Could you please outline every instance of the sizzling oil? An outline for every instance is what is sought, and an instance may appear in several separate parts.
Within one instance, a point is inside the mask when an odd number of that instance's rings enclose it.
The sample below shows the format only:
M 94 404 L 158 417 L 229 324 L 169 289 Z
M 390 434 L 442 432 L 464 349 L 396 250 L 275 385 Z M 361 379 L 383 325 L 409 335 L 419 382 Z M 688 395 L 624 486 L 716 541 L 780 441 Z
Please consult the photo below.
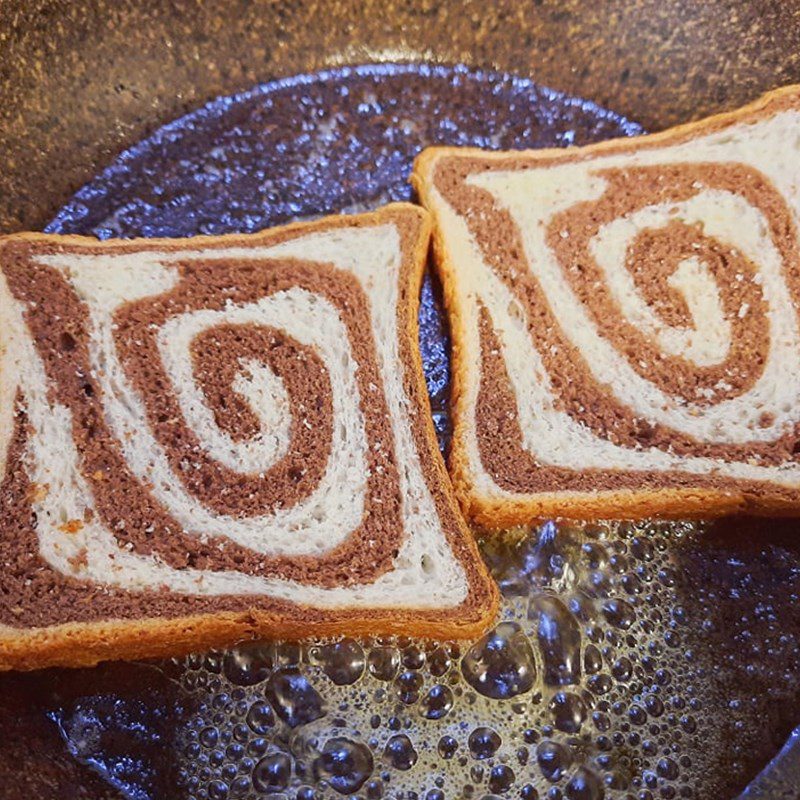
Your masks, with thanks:
M 504 596 L 500 622 L 479 641 L 465 645 L 396 640 L 264 645 L 188 660 L 180 682 L 201 703 L 178 735 L 182 784 L 193 797 L 257 796 L 268 792 L 301 798 L 357 795 L 368 798 L 484 798 L 488 795 L 574 800 L 732 797 L 777 748 L 798 720 L 799 573 L 795 554 L 775 545 L 750 546 L 721 539 L 713 529 L 678 523 L 639 526 L 611 523 L 577 527 L 548 523 L 533 531 L 519 530 L 484 545 L 483 552 Z
M 726 798 L 734 795 L 773 754 L 800 717 L 800 610 L 800 562 L 787 524 L 781 537 L 764 525 L 598 525 L 572 527 L 549 524 L 485 542 L 482 551 L 503 591 L 502 619 L 481 641 L 463 645 L 395 640 L 277 643 L 157 665 L 159 692 L 150 692 L 148 673 L 136 667 L 135 687 L 123 696 L 91 687 L 99 671 L 84 671 L 84 692 L 53 691 L 48 712 L 74 757 L 132 798 L 175 796 L 206 798 L 277 796 L 302 799 L 347 796 L 436 800 L 498 796 L 578 800 L 606 798 Z M 406 180 L 415 152 L 431 143 L 501 148 L 571 145 L 640 131 L 637 125 L 595 106 L 510 76 L 437 66 L 384 65 L 333 71 L 269 84 L 236 97 L 217 100 L 130 150 L 63 208 L 48 230 L 114 236 L 173 236 L 253 230 L 293 218 L 364 208 L 411 196 Z M 448 341 L 431 279 L 423 288 L 421 344 L 437 427 L 444 445 L 447 437 Z M 46 687 L 63 679 L 52 673 L 40 679 Z

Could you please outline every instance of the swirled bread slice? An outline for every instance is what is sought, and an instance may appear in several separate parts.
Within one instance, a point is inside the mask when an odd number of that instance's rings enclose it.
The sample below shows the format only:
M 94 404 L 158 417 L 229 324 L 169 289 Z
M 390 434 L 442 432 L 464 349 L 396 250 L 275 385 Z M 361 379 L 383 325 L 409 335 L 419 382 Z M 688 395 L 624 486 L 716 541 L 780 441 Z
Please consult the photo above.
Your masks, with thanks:
M 178 240 L 109 241 L 27 234 L 0 241 L 0 610 L 0 669 L 87 664 L 103 659 L 174 654 L 254 637 L 346 633 L 463 637 L 475 635 L 492 621 L 497 594 L 454 501 L 433 431 L 416 340 L 418 300 L 429 235 L 427 214 L 414 206 L 398 204 L 368 215 L 336 217 L 250 235 Z
M 468 515 L 486 526 L 501 527 L 535 516 L 638 518 L 652 515 L 708 517 L 731 513 L 800 514 L 800 306 L 800 88 L 788 86 L 743 109 L 653 135 L 573 149 L 496 153 L 450 148 L 429 148 L 417 160 L 412 181 L 434 220 L 434 240 L 454 336 L 455 435 L 450 467 L 456 490 Z

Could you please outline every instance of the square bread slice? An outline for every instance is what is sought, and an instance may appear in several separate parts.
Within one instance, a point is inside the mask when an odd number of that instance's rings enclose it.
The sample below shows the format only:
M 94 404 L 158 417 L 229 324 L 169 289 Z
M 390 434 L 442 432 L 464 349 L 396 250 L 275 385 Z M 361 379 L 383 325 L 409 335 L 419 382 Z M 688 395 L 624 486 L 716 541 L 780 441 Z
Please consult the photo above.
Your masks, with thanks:
M 333 217 L 251 235 L 101 242 L 87 238 L 21 234 L 0 242 L 0 669 L 87 665 L 105 659 L 173 655 L 257 637 L 300 637 L 338 633 L 458 638 L 475 636 L 489 625 L 497 610 L 497 593 L 455 502 L 434 434 L 417 344 L 419 294 L 430 234 L 428 214 L 413 205 L 395 204 L 370 214 Z
M 543 515 L 576 518 L 712 517 L 734 512 L 798 515 L 800 507 L 800 87 L 786 87 L 742 109 L 657 134 L 568 149 L 491 153 L 473 149 L 433 148 L 421 153 L 411 181 L 434 218 L 434 242 L 453 333 L 455 428 L 450 470 L 466 515 L 486 527 L 501 528 Z

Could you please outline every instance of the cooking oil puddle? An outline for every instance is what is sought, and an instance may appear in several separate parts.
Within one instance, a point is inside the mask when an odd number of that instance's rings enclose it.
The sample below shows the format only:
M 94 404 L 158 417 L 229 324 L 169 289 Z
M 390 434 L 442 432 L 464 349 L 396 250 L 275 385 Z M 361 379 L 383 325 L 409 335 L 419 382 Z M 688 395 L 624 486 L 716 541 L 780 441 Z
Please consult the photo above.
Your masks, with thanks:
M 779 747 L 800 716 L 797 672 L 800 574 L 794 555 L 780 548 L 718 541 L 713 532 L 692 524 L 559 526 L 551 522 L 531 532 L 517 531 L 484 545 L 484 555 L 504 594 L 500 621 L 487 635 L 473 644 L 427 643 L 403 639 L 263 644 L 182 661 L 181 684 L 199 703 L 177 738 L 180 785 L 189 796 L 199 798 L 282 796 L 304 800 L 354 795 L 370 799 L 431 800 L 501 796 L 574 800 L 732 797 Z

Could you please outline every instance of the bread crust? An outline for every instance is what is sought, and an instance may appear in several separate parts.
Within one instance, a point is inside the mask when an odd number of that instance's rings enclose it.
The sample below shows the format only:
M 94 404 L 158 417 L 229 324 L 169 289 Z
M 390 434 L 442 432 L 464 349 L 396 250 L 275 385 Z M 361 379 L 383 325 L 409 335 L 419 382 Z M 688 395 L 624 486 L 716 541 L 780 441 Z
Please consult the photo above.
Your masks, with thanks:
M 791 85 L 768 92 L 744 107 L 673 127 L 657 133 L 630 138 L 624 137 L 575 148 L 548 148 L 507 152 L 490 152 L 478 148 L 428 147 L 415 158 L 410 181 L 420 201 L 434 216 L 433 241 L 434 263 L 441 280 L 452 337 L 451 402 L 453 417 L 453 434 L 448 464 L 456 495 L 466 517 L 487 531 L 498 531 L 548 517 L 581 520 L 606 519 L 639 520 L 654 517 L 669 519 L 710 519 L 736 514 L 770 517 L 800 517 L 800 491 L 790 498 L 765 488 L 758 496 L 734 488 L 721 490 L 706 488 L 668 488 L 587 492 L 545 492 L 505 498 L 481 493 L 476 487 L 476 477 L 471 470 L 466 450 L 466 432 L 471 409 L 466 398 L 469 363 L 477 354 L 468 352 L 465 346 L 469 321 L 465 319 L 455 291 L 458 268 L 446 246 L 441 227 L 436 224 L 433 181 L 436 161 L 443 156 L 477 157 L 488 162 L 500 162 L 513 158 L 523 158 L 543 164 L 569 158 L 589 159 L 595 156 L 661 146 L 665 142 L 675 143 L 694 137 L 699 130 L 706 134 L 734 123 L 759 120 L 766 113 L 800 105 L 800 85 Z
M 412 252 L 408 256 L 407 284 L 400 291 L 409 300 L 405 328 L 397 333 L 413 345 L 407 349 L 413 354 L 404 379 L 420 402 L 417 416 L 424 427 L 424 448 L 418 448 L 420 457 L 431 464 L 435 483 L 428 488 L 445 503 L 455 524 L 444 527 L 451 549 L 466 573 L 469 589 L 467 597 L 458 607 L 443 609 L 321 609 L 294 603 L 277 603 L 273 609 L 260 608 L 255 604 L 236 612 L 207 613 L 175 618 L 150 618 L 128 621 L 115 619 L 23 629 L 0 625 L 0 670 L 28 670 L 51 666 L 76 667 L 92 666 L 103 660 L 177 656 L 257 639 L 299 639 L 308 637 L 401 635 L 427 639 L 469 639 L 482 633 L 496 618 L 500 595 L 480 555 L 476 541 L 460 513 L 436 439 L 417 340 L 419 297 L 428 253 L 431 223 L 428 213 L 412 203 L 394 203 L 369 213 L 357 215 L 335 215 L 311 222 L 294 223 L 264 232 L 272 241 L 343 226 L 372 226 L 381 222 L 413 219 L 417 232 Z M 120 242 L 95 240 L 87 237 L 23 233 L 0 238 L 0 251 L 10 242 L 25 240 L 36 243 L 49 242 L 101 251 L 120 247 Z M 237 235 L 196 237 L 200 247 L 252 241 L 253 235 Z M 127 241 L 130 246 L 163 247 L 186 247 L 186 240 L 144 239 Z

